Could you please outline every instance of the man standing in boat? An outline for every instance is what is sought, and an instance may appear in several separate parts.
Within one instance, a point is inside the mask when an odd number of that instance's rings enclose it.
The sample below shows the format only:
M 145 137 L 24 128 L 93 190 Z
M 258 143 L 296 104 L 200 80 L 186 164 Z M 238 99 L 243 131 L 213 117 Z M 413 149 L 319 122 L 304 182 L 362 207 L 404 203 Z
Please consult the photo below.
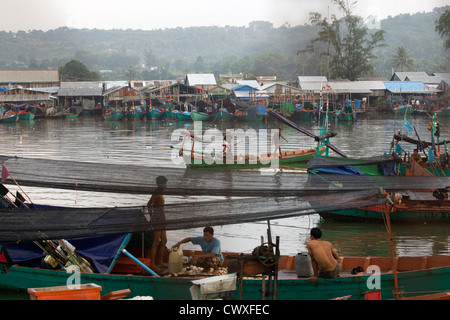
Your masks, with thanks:
M 202 249 L 202 254 L 196 255 L 191 258 L 190 263 L 197 266 L 207 268 L 213 268 L 216 270 L 222 265 L 223 261 L 223 256 L 221 251 L 221 247 L 220 240 L 214 237 L 214 231 L 212 227 L 206 226 L 203 231 L 203 236 L 191 237 L 187 237 L 175 244 L 172 248 L 172 250 L 176 250 L 181 244 L 189 242 L 200 245 Z
M 339 261 L 339 257 L 335 250 L 330 242 L 321 240 L 322 235 L 322 231 L 318 228 L 312 228 L 310 234 L 310 238 L 311 240 L 307 242 L 307 246 L 308 252 L 311 258 L 313 268 L 315 277 L 326 278 L 334 278 L 339 277 L 342 267 Z
M 164 176 L 157 176 L 156 181 L 157 187 L 153 193 L 147 204 L 150 214 L 152 222 L 159 223 L 165 223 L 165 218 L 164 208 L 165 200 L 163 194 L 165 188 L 167 183 L 167 178 Z M 151 250 L 151 267 L 155 272 L 160 273 L 164 270 L 161 269 L 168 266 L 162 262 L 163 258 L 166 245 L 167 241 L 166 230 L 155 230 L 153 233 L 153 240 Z

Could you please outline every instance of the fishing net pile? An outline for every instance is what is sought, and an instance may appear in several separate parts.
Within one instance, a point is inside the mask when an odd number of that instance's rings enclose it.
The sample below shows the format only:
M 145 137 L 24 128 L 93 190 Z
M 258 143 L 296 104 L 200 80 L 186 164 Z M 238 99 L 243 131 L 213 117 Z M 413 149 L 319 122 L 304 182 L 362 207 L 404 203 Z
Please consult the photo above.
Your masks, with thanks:
M 170 230 L 200 227 L 207 225 L 221 225 L 284 218 L 376 204 L 385 203 L 386 199 L 380 195 L 379 187 L 389 191 L 444 188 L 450 185 L 449 177 L 368 176 L 364 175 L 307 174 L 296 172 L 278 172 L 270 174 L 255 170 L 240 170 L 186 169 L 120 165 L 9 157 L 0 157 L 16 182 L 23 186 L 27 185 L 66 189 L 137 194 L 152 194 L 156 187 L 155 181 L 158 176 L 164 175 L 168 180 L 164 195 L 227 196 L 226 200 L 203 201 L 169 204 L 149 212 L 147 206 L 98 208 L 68 208 L 46 206 L 20 210 L 0 210 L 0 242 L 10 242 L 34 240 L 85 237 L 166 229 Z

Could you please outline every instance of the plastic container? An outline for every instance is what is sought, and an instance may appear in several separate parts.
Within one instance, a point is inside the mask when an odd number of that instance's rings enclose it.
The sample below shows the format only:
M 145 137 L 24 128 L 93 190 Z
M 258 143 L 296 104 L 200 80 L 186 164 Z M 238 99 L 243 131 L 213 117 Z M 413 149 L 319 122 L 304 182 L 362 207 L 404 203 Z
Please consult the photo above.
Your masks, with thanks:
M 172 251 L 169 256 L 168 271 L 171 274 L 179 273 L 182 269 L 183 261 L 183 252 L 181 248 L 179 247 L 176 251 Z
M 28 288 L 28 292 L 31 300 L 100 300 L 101 298 L 100 294 L 102 287 L 92 283 L 82 284 L 77 288 L 71 289 L 66 286 L 47 287 L 39 288 Z
M 312 266 L 311 259 L 308 253 L 309 252 L 299 252 L 295 258 L 295 267 L 296 273 L 298 277 L 311 277 L 315 274 L 314 273 Z

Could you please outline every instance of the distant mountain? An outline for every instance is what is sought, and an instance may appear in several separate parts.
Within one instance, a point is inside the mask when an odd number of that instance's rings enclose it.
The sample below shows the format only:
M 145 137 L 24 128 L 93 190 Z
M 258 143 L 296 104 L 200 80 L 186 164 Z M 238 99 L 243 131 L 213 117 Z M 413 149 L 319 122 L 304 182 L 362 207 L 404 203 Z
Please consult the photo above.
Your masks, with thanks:
M 291 27 L 283 26 L 275 29 L 271 23 L 263 21 L 254 21 L 247 27 L 200 27 L 161 29 L 149 31 L 137 30 L 98 30 L 61 28 L 45 32 L 37 30 L 13 32 L 0 32 L 0 42 L 2 46 L 0 53 L 0 69 L 24 69 L 57 68 L 72 59 L 77 59 L 93 71 L 112 70 L 112 75 L 124 79 L 123 75 L 131 65 L 140 71 L 140 77 L 160 77 L 183 74 L 185 72 L 213 72 L 218 73 L 235 72 L 251 72 L 255 74 L 272 72 L 282 78 L 295 78 L 298 74 L 297 50 L 304 48 L 317 33 L 317 29 L 309 25 Z M 411 57 L 415 60 L 417 71 L 438 72 L 448 72 L 449 56 L 443 47 L 443 41 L 435 31 L 435 22 L 445 8 L 437 8 L 434 12 L 398 15 L 381 21 L 381 28 L 386 31 L 385 38 L 387 46 L 376 50 L 378 58 L 373 61 L 378 76 L 390 77 L 389 61 L 399 45 L 408 49 Z M 273 60 L 266 69 L 262 68 L 261 59 Z M 142 64 L 147 67 L 141 69 Z

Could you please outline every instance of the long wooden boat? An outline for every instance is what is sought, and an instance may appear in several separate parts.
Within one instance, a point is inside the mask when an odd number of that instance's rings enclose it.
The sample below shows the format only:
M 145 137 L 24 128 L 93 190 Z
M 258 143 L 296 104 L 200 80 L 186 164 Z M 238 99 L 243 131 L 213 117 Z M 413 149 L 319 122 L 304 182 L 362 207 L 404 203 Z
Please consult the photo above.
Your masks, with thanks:
M 187 167 L 220 168 L 234 169 L 241 168 L 252 168 L 269 167 L 274 164 L 271 155 L 267 154 L 257 155 L 243 155 L 233 156 L 232 159 L 227 159 L 226 154 L 220 157 L 212 158 L 190 151 L 188 156 L 186 151 L 183 158 Z M 278 164 L 282 166 L 298 163 L 307 163 L 314 154 L 322 154 L 326 151 L 326 147 L 322 147 L 318 150 L 314 148 L 310 149 L 304 149 L 289 151 L 284 151 L 279 154 Z
M 124 117 L 124 115 L 122 111 L 118 108 L 116 109 L 108 109 L 103 113 L 103 117 L 105 120 L 114 121 L 118 121 L 123 119 Z
M 178 118 L 178 120 L 183 121 L 192 121 L 192 119 L 190 115 L 191 113 L 187 111 L 183 112 L 177 114 Z
M 24 105 L 22 106 L 21 106 L 18 113 L 19 117 L 19 120 L 33 120 L 35 119 L 36 107 L 32 105 Z
M 442 293 L 450 291 L 450 256 L 400 257 L 393 259 L 389 257 L 341 257 L 342 271 L 340 277 L 328 279 L 320 278 L 315 281 L 311 277 L 299 278 L 295 270 L 295 256 L 283 256 L 279 258 L 276 300 L 320 300 L 341 299 L 362 300 L 366 299 L 366 294 L 374 290 L 368 288 L 368 283 L 373 281 L 373 274 L 367 270 L 369 266 L 377 266 L 380 270 L 379 279 L 380 299 L 393 299 L 393 284 L 394 280 L 393 267 L 395 262 L 397 269 L 398 284 L 403 298 L 419 297 L 424 294 Z M 194 280 L 210 277 L 211 273 L 191 275 L 165 276 L 158 277 L 142 271 L 142 268 L 134 267 L 130 259 L 121 257 L 110 273 L 80 273 L 80 284 L 94 283 L 102 287 L 101 295 L 128 288 L 131 292 L 126 297 L 149 296 L 156 300 L 191 300 L 190 289 Z M 0 273 L 0 288 L 25 291 L 29 288 L 35 288 L 57 286 L 64 286 L 68 283 L 72 284 L 69 278 L 74 274 L 63 271 L 15 265 L 8 268 L 6 273 Z M 242 300 L 263 300 L 261 275 L 242 278 Z M 243 272 L 249 274 L 260 271 L 266 272 L 268 267 L 258 262 L 256 257 L 249 257 L 254 260 L 254 264 L 246 264 Z M 231 264 L 230 256 L 237 256 L 233 253 L 224 253 L 225 260 L 224 265 L 230 271 Z M 232 296 L 236 299 L 240 299 L 239 290 L 241 283 L 236 283 L 236 291 L 231 291 Z M 184 256 L 192 256 L 194 251 L 184 251 Z M 354 274 L 354 270 L 360 266 L 361 273 Z M 149 259 L 143 259 L 145 266 L 149 263 Z M 270 287 L 266 278 L 265 282 L 266 288 Z
M 19 117 L 17 114 L 10 114 L 6 113 L 2 116 L 0 116 L 0 123 L 13 123 L 18 121 Z
M 320 216 L 327 220 L 357 221 L 370 222 L 379 222 L 383 223 L 385 219 L 386 210 L 390 210 L 390 220 L 394 223 L 450 223 L 450 200 L 445 198 L 445 193 L 442 193 L 442 199 L 437 198 L 432 194 L 439 191 L 434 190 L 429 190 L 427 191 L 410 191 L 402 195 L 397 194 L 398 199 L 394 199 L 395 203 L 392 208 L 387 208 L 384 204 L 345 209 L 328 212 L 319 212 Z
M 239 121 L 252 122 L 260 122 L 263 120 L 263 116 L 261 115 L 250 116 L 246 114 L 235 114 L 235 119 Z
M 144 114 L 141 108 L 140 107 L 136 107 L 132 106 L 128 111 L 126 115 L 127 120 L 132 121 L 139 121 L 143 118 Z
M 162 119 L 162 118 L 164 115 L 165 114 L 164 111 L 154 107 L 153 107 L 148 110 L 147 110 L 145 114 L 147 119 L 152 120 L 157 120 Z
M 220 122 L 234 121 L 234 115 L 231 113 L 227 111 L 228 110 L 224 108 L 220 108 L 215 114 L 214 116 L 214 120 Z
M 192 120 L 197 121 L 209 121 L 211 118 L 211 116 L 203 112 L 191 112 L 190 115 L 192 119 Z
M 447 109 L 441 111 L 437 111 L 435 112 L 438 117 L 450 117 L 450 107 L 445 108 Z

